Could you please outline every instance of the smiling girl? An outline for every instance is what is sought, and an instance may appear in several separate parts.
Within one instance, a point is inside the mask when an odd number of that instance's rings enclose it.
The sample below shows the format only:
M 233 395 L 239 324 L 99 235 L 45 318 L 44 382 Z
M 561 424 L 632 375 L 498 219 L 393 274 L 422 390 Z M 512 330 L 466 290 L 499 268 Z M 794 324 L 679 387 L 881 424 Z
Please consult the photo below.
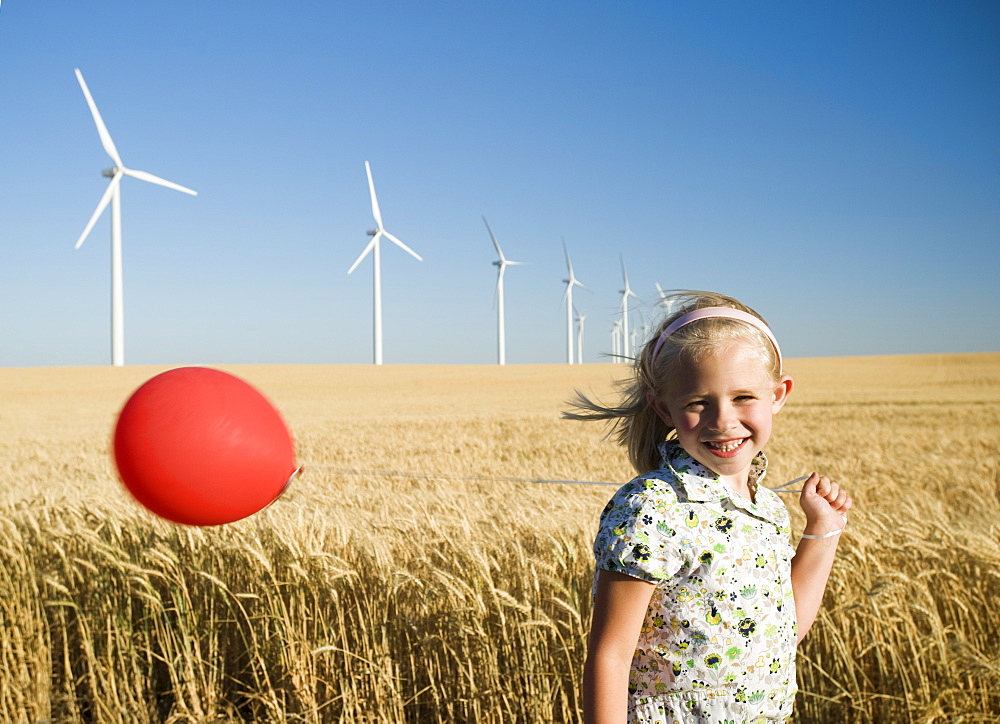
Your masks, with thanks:
M 793 388 L 793 378 L 783 373 L 779 345 L 759 314 L 728 296 L 698 292 L 674 296 L 675 314 L 664 320 L 635 362 L 633 379 L 624 387 L 621 406 L 604 407 L 579 394 L 566 418 L 611 421 L 639 476 L 621 488 L 603 510 L 594 547 L 596 562 L 594 610 L 584 677 L 585 720 L 589 723 L 787 722 L 795 698 L 795 648 L 817 615 L 851 499 L 837 483 L 813 472 L 805 481 L 798 501 L 806 516 L 806 529 L 796 550 L 789 545 L 789 514 L 776 494 L 761 484 L 768 462 L 762 451 L 770 436 L 773 416 L 781 410 Z

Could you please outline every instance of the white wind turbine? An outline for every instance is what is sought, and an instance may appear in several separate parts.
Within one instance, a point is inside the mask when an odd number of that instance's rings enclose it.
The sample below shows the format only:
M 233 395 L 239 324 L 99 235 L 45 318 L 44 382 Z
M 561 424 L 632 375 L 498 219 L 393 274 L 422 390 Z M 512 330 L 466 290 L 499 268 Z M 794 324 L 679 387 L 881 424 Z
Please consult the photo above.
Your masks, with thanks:
M 382 345 L 382 315 L 381 292 L 380 257 L 380 239 L 384 236 L 418 260 L 422 262 L 422 258 L 393 235 L 385 230 L 379 208 L 369 163 L 365 160 L 365 165 L 370 193 L 373 217 L 376 223 L 376 229 L 366 232 L 372 239 L 348 271 L 350 275 L 369 252 L 373 252 L 374 284 L 374 322 L 373 327 L 374 349 L 374 364 L 379 365 L 383 364 Z
M 483 219 L 499 258 L 491 264 L 499 268 L 495 295 L 498 311 L 498 365 L 505 365 L 505 328 L 504 305 L 504 277 L 506 267 L 510 265 L 519 265 L 523 263 L 506 259 L 484 215 Z
M 121 232 L 121 181 L 123 176 L 128 176 L 193 195 L 198 195 L 195 191 L 146 172 L 125 167 L 79 69 L 74 70 L 92 115 L 104 149 L 115 165 L 101 174 L 111 179 L 108 186 L 75 246 L 76 250 L 80 248 L 106 207 L 111 203 L 112 320 L 112 365 L 124 366 L 124 331 L 123 286 Z
M 675 300 L 666 293 L 658 283 L 654 283 L 659 295 L 658 304 L 663 307 L 666 315 L 669 316 L 672 310 Z
M 649 340 L 651 331 L 651 324 L 647 319 L 645 313 L 644 315 L 640 309 L 639 314 L 642 321 L 641 326 L 642 327 L 641 342 L 643 343 Z
M 628 299 L 630 296 L 638 300 L 638 297 L 630 287 L 623 259 L 620 254 L 620 260 L 624 284 L 624 289 L 619 291 L 622 294 L 621 303 L 623 330 L 622 335 L 623 342 L 622 347 L 622 355 L 626 358 L 631 357 L 630 340 L 630 329 L 628 321 Z
M 584 323 L 586 319 L 586 315 L 581 315 L 574 305 L 574 311 L 576 315 L 576 327 L 577 331 L 576 348 L 576 363 L 582 365 L 584 332 Z
M 573 315 L 572 292 L 573 286 L 578 286 L 584 289 L 588 289 L 575 276 L 566 243 L 564 238 L 562 239 L 567 265 L 569 278 L 562 281 L 567 284 L 564 299 L 567 309 L 567 364 L 574 364 Z
M 621 353 L 622 321 L 618 319 L 613 322 L 611 338 L 612 336 L 612 363 L 622 363 Z

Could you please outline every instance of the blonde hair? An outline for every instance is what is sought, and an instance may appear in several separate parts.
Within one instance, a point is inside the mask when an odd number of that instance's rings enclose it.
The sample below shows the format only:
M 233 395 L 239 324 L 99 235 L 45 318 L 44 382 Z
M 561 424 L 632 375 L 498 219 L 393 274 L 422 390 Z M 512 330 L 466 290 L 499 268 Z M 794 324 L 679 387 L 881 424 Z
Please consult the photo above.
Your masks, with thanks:
M 658 468 L 660 464 L 659 443 L 674 435 L 674 429 L 661 419 L 649 402 L 649 393 L 659 396 L 680 368 L 733 343 L 743 343 L 755 350 L 776 384 L 781 378 L 780 361 L 770 340 L 764 332 L 744 322 L 728 318 L 705 318 L 685 325 L 666 338 L 654 358 L 654 349 L 665 328 L 680 316 L 704 307 L 728 307 L 751 314 L 767 324 L 761 315 L 732 297 L 712 292 L 681 290 L 667 295 L 662 302 L 671 311 L 657 326 L 655 332 L 634 360 L 632 376 L 616 384 L 621 394 L 618 406 L 603 406 L 577 390 L 575 398 L 568 403 L 572 409 L 562 413 L 566 419 L 606 422 L 617 442 L 626 448 L 631 464 L 639 474 Z

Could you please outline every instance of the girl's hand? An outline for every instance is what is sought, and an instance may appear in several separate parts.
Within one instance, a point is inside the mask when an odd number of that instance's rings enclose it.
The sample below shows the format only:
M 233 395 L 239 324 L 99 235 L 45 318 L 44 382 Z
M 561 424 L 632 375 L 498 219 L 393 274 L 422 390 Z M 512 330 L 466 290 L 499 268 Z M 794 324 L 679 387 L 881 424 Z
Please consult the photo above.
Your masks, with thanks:
M 847 511 L 851 509 L 853 502 L 848 493 L 840 487 L 838 483 L 826 477 L 813 472 L 803 485 L 799 503 L 806 516 L 806 534 L 823 534 L 843 528 L 846 522 Z

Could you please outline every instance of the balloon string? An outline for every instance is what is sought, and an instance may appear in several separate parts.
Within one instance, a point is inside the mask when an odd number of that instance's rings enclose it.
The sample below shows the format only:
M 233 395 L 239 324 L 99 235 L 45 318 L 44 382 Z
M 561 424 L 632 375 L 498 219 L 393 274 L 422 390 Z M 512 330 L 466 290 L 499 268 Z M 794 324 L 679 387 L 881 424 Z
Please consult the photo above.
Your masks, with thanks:
M 315 465 L 309 464 L 309 469 L 317 468 L 326 470 L 339 475 L 389 477 L 424 479 L 457 480 L 484 482 L 503 482 L 592 485 L 613 486 L 621 487 L 622 483 L 617 483 L 601 481 L 589 481 L 501 476 L 477 475 L 472 474 L 464 475 L 382 470 L 362 470 L 354 468 L 340 468 L 329 465 Z M 769 489 L 779 493 L 799 493 L 801 490 L 788 490 L 787 487 L 806 479 L 808 475 Z M 305 466 L 301 466 L 288 481 L 304 472 Z
M 351 468 L 340 468 L 328 465 L 317 465 L 309 464 L 308 469 L 323 469 L 339 475 L 389 477 L 395 477 L 425 479 L 458 480 L 488 482 L 514 482 L 564 484 L 599 485 L 621 485 L 616 483 L 598 481 L 589 481 L 501 476 L 477 475 L 461 475 L 441 473 L 428 473 L 404 471 L 380 470 L 363 470 Z

